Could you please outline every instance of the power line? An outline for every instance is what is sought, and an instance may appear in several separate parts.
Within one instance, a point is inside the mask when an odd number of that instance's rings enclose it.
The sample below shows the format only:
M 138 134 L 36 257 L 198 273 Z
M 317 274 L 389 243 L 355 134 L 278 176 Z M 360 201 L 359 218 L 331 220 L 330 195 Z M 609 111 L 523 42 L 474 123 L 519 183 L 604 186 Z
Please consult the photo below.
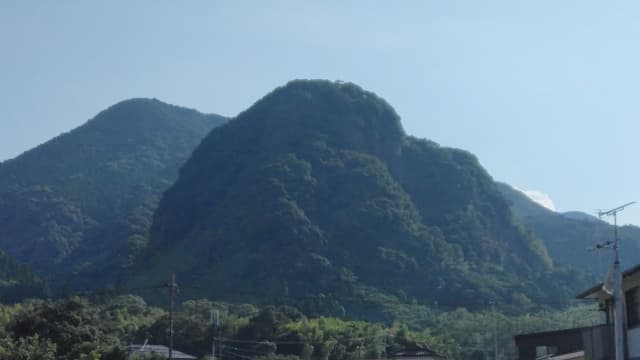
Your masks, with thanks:
M 282 341 L 260 340 L 246 340 L 223 338 L 216 338 L 216 341 L 223 343 L 228 343 L 251 344 L 262 344 L 269 343 L 277 345 L 286 345 L 307 344 L 311 341 Z M 382 335 L 377 335 L 357 337 L 347 338 L 342 337 L 338 340 L 339 339 L 332 339 L 332 341 L 339 343 L 343 342 L 367 340 L 384 338 L 384 335 L 380 334 Z
M 256 355 L 267 355 L 270 353 L 266 353 L 263 351 L 259 351 L 251 349 L 242 348 L 226 345 L 225 348 L 229 348 L 235 351 L 245 352 L 248 353 Z
M 466 301 L 448 301 L 434 300 L 414 303 L 397 299 L 373 299 L 357 296 L 343 296 L 331 294 L 311 294 L 297 295 L 269 294 L 258 291 L 231 289 L 215 289 L 220 293 L 228 293 L 234 295 L 262 296 L 264 301 L 270 300 L 279 302 L 290 301 L 295 302 L 316 300 L 323 301 L 349 302 L 362 304 L 364 303 L 375 304 L 391 304 L 398 305 L 442 307 L 467 307 L 471 306 L 486 307 L 505 305 L 509 305 L 509 302 L 496 300 L 492 299 L 488 300 Z M 590 300 L 582 299 L 575 299 L 571 298 L 564 301 L 543 299 L 530 298 L 532 305 L 571 305 L 571 303 L 590 302 Z M 205 289 L 205 287 L 194 285 L 183 285 L 180 287 L 188 289 Z
M 510 302 L 493 300 L 463 301 L 441 301 L 437 300 L 429 302 L 410 302 L 397 299 L 369 299 L 364 297 L 308 294 L 295 296 L 290 295 L 284 296 L 275 296 L 270 299 L 261 299 L 264 305 L 269 305 L 269 300 L 273 302 L 277 302 L 283 305 L 307 305 L 304 301 L 335 302 L 337 306 L 341 303 L 352 303 L 371 306 L 388 305 L 423 306 L 430 309 L 447 308 L 458 308 L 462 307 L 471 308 L 484 308 L 489 309 L 493 306 L 498 307 L 510 306 Z M 143 290 L 156 290 L 167 288 L 167 283 L 156 285 L 132 287 L 110 288 L 77 291 L 69 295 L 91 296 L 94 295 L 120 295 L 133 293 Z M 594 301 L 587 299 L 568 299 L 564 301 L 554 301 L 531 298 L 531 306 L 556 305 L 564 306 L 591 303 Z M 249 291 L 229 291 L 236 294 L 264 296 L 264 293 Z M 181 285 L 180 289 L 199 288 L 203 288 L 198 286 L 185 285 Z M 227 302 L 229 300 L 219 299 L 208 299 L 211 301 Z
M 225 349 L 224 348 L 223 353 L 226 354 L 230 355 L 234 357 L 238 357 L 244 359 L 252 360 L 252 357 L 244 355 L 241 355 Z M 264 354 L 267 355 L 269 354 Z

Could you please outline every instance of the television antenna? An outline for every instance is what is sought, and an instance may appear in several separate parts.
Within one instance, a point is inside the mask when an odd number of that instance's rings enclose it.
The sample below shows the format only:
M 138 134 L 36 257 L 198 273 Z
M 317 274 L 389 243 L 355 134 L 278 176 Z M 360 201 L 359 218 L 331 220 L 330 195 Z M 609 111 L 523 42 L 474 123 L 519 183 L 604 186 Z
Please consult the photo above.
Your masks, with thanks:
M 614 311 L 615 349 L 615 360 L 624 360 L 624 328 L 623 324 L 624 320 L 624 297 L 622 291 L 622 276 L 620 267 L 618 234 L 617 223 L 617 214 L 627 207 L 637 203 L 633 201 L 609 210 L 598 210 L 599 219 L 605 216 L 613 216 L 614 221 L 613 225 L 614 229 L 614 239 L 595 246 L 596 249 L 608 248 L 612 248 L 615 254 L 615 258 L 613 266 L 614 288 L 614 298 L 615 306 Z

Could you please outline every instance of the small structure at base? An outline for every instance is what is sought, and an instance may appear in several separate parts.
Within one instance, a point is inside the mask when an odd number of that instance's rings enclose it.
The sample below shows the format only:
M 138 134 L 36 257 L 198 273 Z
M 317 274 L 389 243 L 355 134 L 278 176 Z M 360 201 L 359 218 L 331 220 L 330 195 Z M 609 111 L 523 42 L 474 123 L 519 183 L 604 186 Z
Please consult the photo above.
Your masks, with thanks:
M 146 356 L 162 356 L 168 359 L 169 357 L 169 348 L 165 346 L 161 345 L 153 345 L 145 344 L 143 345 L 132 345 L 128 346 L 128 354 L 127 358 L 132 358 L 130 357 L 136 356 L 144 358 Z M 174 349 L 172 352 L 172 359 L 197 359 L 195 356 L 189 355 Z
M 577 351 L 579 352 L 574 352 L 572 353 L 554 356 L 553 356 L 547 359 L 551 360 L 585 360 L 585 352 L 583 351 Z
M 601 360 L 610 359 L 607 354 L 611 354 L 613 350 L 613 328 L 609 325 L 596 326 L 541 332 L 529 334 L 524 334 L 515 336 L 515 342 L 518 349 L 518 359 L 523 360 L 552 359 L 561 358 L 560 356 L 584 352 L 583 358 L 591 360 Z
M 393 352 L 391 355 L 391 359 L 398 360 L 445 360 L 446 358 L 428 347 L 424 343 L 415 343 L 410 345 L 401 350 Z
M 609 360 L 615 358 L 615 339 L 614 324 L 615 300 L 604 281 L 577 295 L 577 299 L 590 300 L 596 302 L 601 313 L 601 324 L 589 327 L 517 335 L 515 339 L 519 354 L 519 360 L 536 360 L 548 354 L 557 357 L 562 354 L 568 355 L 580 351 L 584 351 L 584 360 Z M 623 325 L 624 335 L 625 359 L 634 360 L 640 360 L 640 264 L 622 272 L 622 289 L 624 297 L 620 300 L 626 310 Z M 549 359 L 554 358 L 550 356 L 543 359 Z

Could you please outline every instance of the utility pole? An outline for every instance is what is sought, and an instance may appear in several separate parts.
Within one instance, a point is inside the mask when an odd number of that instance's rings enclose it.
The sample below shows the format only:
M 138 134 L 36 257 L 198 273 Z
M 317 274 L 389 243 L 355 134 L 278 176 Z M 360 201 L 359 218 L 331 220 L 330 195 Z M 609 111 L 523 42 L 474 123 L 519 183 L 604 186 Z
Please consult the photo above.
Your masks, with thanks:
M 612 244 L 611 241 L 596 246 L 597 248 L 612 247 L 615 253 L 615 257 L 613 266 L 614 286 L 614 319 L 615 353 L 615 360 L 624 360 L 625 356 L 624 325 L 624 316 L 625 308 L 622 284 L 622 277 L 619 254 L 619 246 L 617 226 L 617 213 L 629 206 L 635 204 L 635 201 L 634 201 L 607 211 L 599 211 L 598 213 L 599 217 L 606 216 L 613 216 L 614 222 L 614 239 Z
M 174 340 L 174 315 L 175 299 L 177 290 L 177 286 L 175 272 L 173 272 L 169 281 L 166 286 L 169 287 L 170 301 L 170 307 L 169 318 L 170 322 L 169 327 L 169 335 L 170 339 L 169 344 L 169 350 L 168 359 L 172 360 Z
M 217 310 L 211 309 L 210 314 L 210 323 L 212 327 L 212 338 L 213 336 L 212 343 L 211 355 L 210 360 L 215 360 L 215 340 L 218 324 L 219 326 L 219 311 Z
M 383 338 L 383 359 L 386 360 L 387 358 L 387 349 L 388 335 L 386 331 L 385 332 Z
M 498 360 L 498 351 L 497 330 L 497 321 L 496 317 L 495 300 L 492 300 L 491 303 L 493 322 L 493 330 L 494 350 L 494 354 L 495 360 Z

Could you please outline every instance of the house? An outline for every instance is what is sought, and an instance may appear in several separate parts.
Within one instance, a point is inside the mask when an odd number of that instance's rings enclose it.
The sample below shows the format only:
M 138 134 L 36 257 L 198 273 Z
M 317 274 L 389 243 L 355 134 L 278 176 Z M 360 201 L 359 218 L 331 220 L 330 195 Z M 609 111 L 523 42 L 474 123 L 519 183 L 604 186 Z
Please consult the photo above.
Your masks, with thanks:
M 604 283 L 600 283 L 577 295 L 578 299 L 592 300 L 597 302 L 601 311 L 601 324 L 597 326 L 519 335 L 515 337 L 520 360 L 549 359 L 559 359 L 609 360 L 615 357 L 613 320 L 614 322 L 614 305 L 613 296 L 602 288 Z M 624 327 L 625 360 L 640 360 L 640 264 L 627 270 L 622 273 L 622 287 L 624 295 L 626 313 Z M 558 357 L 570 355 L 578 357 Z M 577 354 L 583 351 L 582 358 Z
M 154 345 L 144 344 L 142 345 L 132 345 L 128 346 L 128 359 L 135 355 L 139 356 L 143 356 L 159 355 L 169 359 L 169 348 L 165 346 L 161 345 Z M 172 359 L 197 359 L 196 357 L 181 352 L 174 349 L 172 352 Z
M 600 360 L 611 359 L 609 355 L 613 353 L 613 326 L 605 325 L 550 331 L 519 335 L 515 336 L 515 341 L 518 351 L 518 359 L 523 360 L 548 359 L 596 359 Z
M 391 354 L 391 359 L 406 360 L 445 360 L 445 357 L 430 349 L 425 344 L 416 342 L 408 346 L 401 350 L 396 351 Z
M 624 326 L 626 359 L 633 360 L 640 360 L 640 265 L 637 265 L 623 272 L 622 277 L 622 288 L 625 300 L 625 312 L 626 314 Z M 603 289 L 603 283 L 600 283 L 578 295 L 577 299 L 590 299 L 598 302 L 599 306 L 602 311 L 602 323 L 612 325 L 614 317 L 613 314 L 614 305 L 613 296 Z

